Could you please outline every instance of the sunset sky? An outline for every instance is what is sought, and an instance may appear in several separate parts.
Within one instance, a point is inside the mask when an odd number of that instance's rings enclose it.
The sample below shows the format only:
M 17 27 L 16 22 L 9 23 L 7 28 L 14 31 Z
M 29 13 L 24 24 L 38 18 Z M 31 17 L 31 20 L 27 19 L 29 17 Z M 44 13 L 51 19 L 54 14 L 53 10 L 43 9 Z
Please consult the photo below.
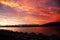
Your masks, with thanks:
M 46 23 L 59 21 L 60 23 L 60 14 L 59 9 L 60 11 L 59 7 L 60 9 L 59 1 L 55 0 L 0 0 L 0 25 L 11 25 L 24 24 L 45 24 Z

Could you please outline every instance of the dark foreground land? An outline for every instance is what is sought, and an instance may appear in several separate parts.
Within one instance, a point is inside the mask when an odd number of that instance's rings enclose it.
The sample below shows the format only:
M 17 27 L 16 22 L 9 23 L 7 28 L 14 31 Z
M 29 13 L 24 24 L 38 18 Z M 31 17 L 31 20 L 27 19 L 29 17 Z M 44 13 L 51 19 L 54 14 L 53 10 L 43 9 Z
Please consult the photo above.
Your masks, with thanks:
M 0 25 L 0 27 L 48 27 L 46 26 L 51 27 L 56 27 L 54 26 L 59 27 L 60 27 L 60 22 L 50 22 L 52 23 L 47 23 L 42 25 L 38 24 L 28 24 L 16 25 L 4 25 L 6 26 Z
M 58 35 L 53 35 L 55 34 L 51 35 L 45 35 L 42 33 L 36 34 L 32 32 L 30 33 L 24 32 L 26 33 L 20 32 L 15 32 L 7 30 L 0 30 L 0 40 L 60 40 L 60 36 Z

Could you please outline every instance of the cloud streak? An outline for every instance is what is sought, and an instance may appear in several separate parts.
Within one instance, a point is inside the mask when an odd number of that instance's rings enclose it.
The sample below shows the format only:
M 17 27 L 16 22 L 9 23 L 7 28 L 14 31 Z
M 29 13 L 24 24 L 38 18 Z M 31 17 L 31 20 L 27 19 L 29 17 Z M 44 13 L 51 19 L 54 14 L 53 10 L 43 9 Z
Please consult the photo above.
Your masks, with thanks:
M 0 6 L 0 18 L 2 18 L 6 20 L 7 21 L 4 23 L 8 23 L 5 25 L 10 24 L 8 25 L 12 24 L 10 25 L 15 24 L 44 24 L 50 22 L 60 21 L 59 16 L 60 18 L 59 14 L 60 15 L 58 3 L 56 1 L 58 0 L 48 0 L 50 1 L 46 0 L 9 0 L 11 1 L 7 0 L 1 0 L 0 3 L 1 3 Z M 5 22 L 1 21 L 0 22 L 4 22 L 3 23 Z M 9 19 L 9 20 L 8 21 L 8 19 Z M 10 21 L 10 22 L 9 23 L 9 21 Z

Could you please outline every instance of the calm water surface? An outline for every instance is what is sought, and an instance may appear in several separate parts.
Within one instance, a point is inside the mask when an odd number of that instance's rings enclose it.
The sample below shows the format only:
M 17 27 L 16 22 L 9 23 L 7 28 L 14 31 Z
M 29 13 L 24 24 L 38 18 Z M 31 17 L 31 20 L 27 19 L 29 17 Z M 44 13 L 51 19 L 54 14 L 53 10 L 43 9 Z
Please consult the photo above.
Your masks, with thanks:
M 28 32 L 29 33 L 33 32 L 39 34 L 37 33 L 49 34 L 47 35 L 54 34 L 60 34 L 59 30 L 60 28 L 60 27 L 0 27 L 0 29 L 11 30 L 11 31 L 24 32 Z

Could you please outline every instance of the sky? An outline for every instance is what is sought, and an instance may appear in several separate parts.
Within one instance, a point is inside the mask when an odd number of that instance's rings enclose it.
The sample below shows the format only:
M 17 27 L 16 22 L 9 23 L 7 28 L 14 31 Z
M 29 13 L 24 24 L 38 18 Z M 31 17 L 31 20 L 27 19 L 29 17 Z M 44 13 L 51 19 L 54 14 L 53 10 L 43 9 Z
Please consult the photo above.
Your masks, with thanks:
M 25 24 L 46 24 L 46 23 L 59 21 L 60 23 L 60 11 L 59 13 L 60 8 L 59 1 L 57 0 L 0 0 L 0 25 L 12 25 Z

